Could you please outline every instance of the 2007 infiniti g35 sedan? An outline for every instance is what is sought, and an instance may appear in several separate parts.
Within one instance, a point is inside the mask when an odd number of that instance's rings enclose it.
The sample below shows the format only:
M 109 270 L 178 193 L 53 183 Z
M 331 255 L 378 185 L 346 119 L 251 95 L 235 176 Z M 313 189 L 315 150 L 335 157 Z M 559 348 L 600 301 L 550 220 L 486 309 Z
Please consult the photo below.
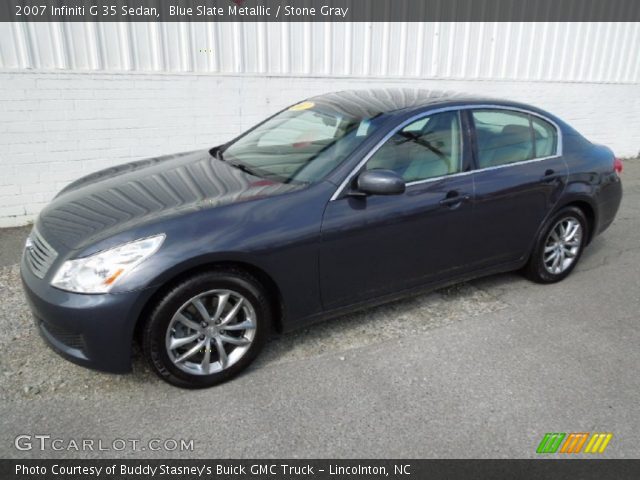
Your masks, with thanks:
M 398 89 L 342 92 L 315 97 L 285 109 L 226 144 L 207 150 L 138 161 L 97 172 L 68 185 L 41 213 L 28 240 L 21 265 L 24 288 L 38 328 L 46 342 L 66 358 L 83 365 L 111 372 L 129 371 L 133 339 L 139 339 L 147 361 L 161 378 L 180 387 L 208 387 L 235 376 L 257 356 L 271 330 L 285 331 L 360 307 L 483 275 L 520 269 L 532 280 L 549 284 L 563 279 L 572 271 L 588 243 L 611 224 L 621 203 L 621 163 L 608 148 L 592 144 L 556 116 L 525 104 L 446 93 Z

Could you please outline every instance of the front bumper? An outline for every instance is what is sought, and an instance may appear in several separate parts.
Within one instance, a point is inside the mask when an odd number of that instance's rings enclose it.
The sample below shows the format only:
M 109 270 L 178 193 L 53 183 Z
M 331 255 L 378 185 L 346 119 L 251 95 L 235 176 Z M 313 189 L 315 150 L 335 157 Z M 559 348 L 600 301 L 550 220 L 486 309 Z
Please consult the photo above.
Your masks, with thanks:
M 124 373 L 131 370 L 131 357 L 134 328 L 143 306 L 151 295 L 151 289 L 115 294 L 78 294 L 64 291 L 51 287 L 47 279 L 39 279 L 32 273 L 23 256 L 21 267 L 21 276 L 26 297 L 41 336 L 52 349 L 74 363 L 90 368 L 115 373 Z

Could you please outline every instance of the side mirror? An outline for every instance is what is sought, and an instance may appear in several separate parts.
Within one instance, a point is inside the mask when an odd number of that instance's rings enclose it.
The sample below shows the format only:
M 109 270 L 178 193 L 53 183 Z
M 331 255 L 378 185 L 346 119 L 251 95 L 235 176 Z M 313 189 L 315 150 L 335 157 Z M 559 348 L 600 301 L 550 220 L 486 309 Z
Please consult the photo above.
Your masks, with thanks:
M 405 193 L 406 185 L 404 179 L 396 173 L 390 170 L 370 170 L 362 172 L 358 177 L 357 182 L 357 190 L 365 194 L 376 195 L 393 195 Z

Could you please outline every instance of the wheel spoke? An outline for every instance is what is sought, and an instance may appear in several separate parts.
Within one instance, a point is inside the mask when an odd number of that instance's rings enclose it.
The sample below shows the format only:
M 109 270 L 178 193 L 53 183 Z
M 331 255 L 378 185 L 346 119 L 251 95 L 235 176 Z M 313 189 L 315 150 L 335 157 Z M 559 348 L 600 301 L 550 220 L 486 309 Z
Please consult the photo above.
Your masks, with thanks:
M 580 245 L 580 240 L 579 238 L 575 238 L 570 241 L 564 243 L 567 245 L 573 247 L 579 247 Z
M 553 252 L 555 250 L 556 246 L 555 244 L 550 244 L 552 245 L 547 245 L 544 250 L 545 253 Z
M 229 331 L 247 330 L 256 328 L 252 321 L 248 320 L 243 321 L 243 322 L 235 324 L 227 325 L 224 326 L 224 330 Z
M 201 333 L 196 333 L 189 336 L 179 338 L 173 337 L 170 339 L 170 343 L 169 347 L 171 351 L 177 348 L 181 347 L 190 343 L 197 340 Z
M 223 312 L 226 305 L 227 305 L 230 294 L 228 293 L 223 293 L 218 296 L 218 303 L 215 314 L 211 319 L 215 321 L 218 320 L 221 316 Z
M 568 225 L 562 238 L 563 241 L 567 241 L 571 235 L 573 230 L 573 224 L 569 223 Z
M 222 369 L 226 368 L 226 367 L 228 363 L 228 357 L 223 344 L 220 338 L 218 337 L 216 338 L 215 339 L 215 343 L 218 354 L 220 364 Z
M 222 342 L 232 344 L 238 346 L 244 346 L 250 344 L 251 342 L 250 340 L 243 337 L 233 337 L 222 334 L 218 337 Z
M 189 328 L 198 332 L 202 331 L 201 325 L 189 319 L 184 315 L 182 313 L 178 313 L 176 317 L 178 321 Z
M 176 363 L 180 363 L 196 354 L 205 344 L 205 340 L 202 340 L 189 350 L 175 360 Z
M 578 223 L 574 223 L 576 224 L 571 224 L 569 229 L 564 237 L 565 242 L 572 240 L 578 232 L 580 228 L 580 224 Z
M 196 309 L 204 321 L 209 322 L 211 319 L 209 313 L 200 298 L 199 298 L 192 300 L 192 304 Z
M 221 323 L 222 326 L 226 325 L 232 321 L 236 316 L 243 304 L 243 300 L 244 299 L 240 298 L 230 311 L 224 318 Z
M 204 347 L 205 349 L 203 357 L 201 364 L 201 368 L 204 373 L 206 374 L 209 372 L 210 366 L 211 346 L 211 342 L 209 338 L 207 338 Z
M 556 258 L 558 254 L 559 253 L 555 250 L 545 259 L 545 263 L 547 263 Z

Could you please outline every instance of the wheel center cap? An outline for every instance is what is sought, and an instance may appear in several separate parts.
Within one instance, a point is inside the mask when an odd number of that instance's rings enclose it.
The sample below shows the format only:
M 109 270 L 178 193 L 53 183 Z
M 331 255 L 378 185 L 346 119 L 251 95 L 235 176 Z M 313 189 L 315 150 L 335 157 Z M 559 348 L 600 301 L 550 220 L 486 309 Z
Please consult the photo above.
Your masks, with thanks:
M 218 331 L 217 327 L 213 326 L 210 326 L 205 329 L 205 333 L 208 337 L 212 337 L 216 335 L 218 332 Z

